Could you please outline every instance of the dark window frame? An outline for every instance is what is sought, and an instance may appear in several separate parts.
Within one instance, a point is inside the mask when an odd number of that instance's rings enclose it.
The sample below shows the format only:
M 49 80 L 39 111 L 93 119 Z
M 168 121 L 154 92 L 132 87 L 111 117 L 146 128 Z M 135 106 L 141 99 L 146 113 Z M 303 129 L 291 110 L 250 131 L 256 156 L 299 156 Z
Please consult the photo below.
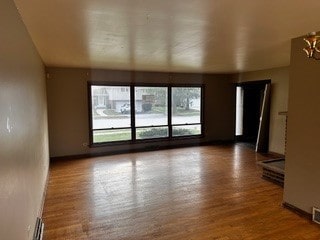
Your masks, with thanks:
M 89 147 L 97 147 L 113 145 L 123 145 L 127 144 L 140 143 L 155 142 L 176 140 L 191 139 L 196 139 L 204 137 L 204 130 L 205 124 L 204 120 L 205 92 L 205 84 L 177 84 L 155 83 L 134 83 L 122 82 L 120 83 L 100 81 L 88 81 L 87 85 L 89 126 Z M 168 93 L 167 97 L 168 125 L 158 125 L 154 127 L 168 127 L 168 137 L 157 138 L 141 139 L 136 139 L 136 129 L 143 128 L 153 127 L 154 126 L 136 126 L 135 121 L 135 87 L 165 87 L 168 89 L 167 93 Z M 92 102 L 91 86 L 103 86 L 110 87 L 108 86 L 129 87 L 130 89 L 130 104 L 131 110 L 130 114 L 131 118 L 131 127 L 111 128 L 93 129 Z M 200 88 L 201 95 L 200 99 L 201 103 L 200 114 L 200 123 L 182 124 L 172 124 L 172 87 L 190 88 L 194 87 L 196 88 Z M 97 143 L 93 142 L 93 132 L 99 130 L 116 130 L 118 129 L 131 129 L 131 139 L 118 141 L 106 142 Z M 201 125 L 201 134 L 192 135 L 178 136 L 173 136 L 172 132 L 173 126 L 191 126 L 193 125 Z

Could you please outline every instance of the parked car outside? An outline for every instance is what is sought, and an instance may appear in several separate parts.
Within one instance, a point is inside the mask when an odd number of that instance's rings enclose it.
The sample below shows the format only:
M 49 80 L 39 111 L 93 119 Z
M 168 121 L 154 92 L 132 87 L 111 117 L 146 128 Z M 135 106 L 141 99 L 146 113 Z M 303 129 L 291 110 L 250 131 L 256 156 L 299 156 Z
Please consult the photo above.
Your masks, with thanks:
M 123 104 L 120 108 L 120 112 L 123 114 L 129 114 L 131 109 L 130 106 L 130 104 L 127 103 Z

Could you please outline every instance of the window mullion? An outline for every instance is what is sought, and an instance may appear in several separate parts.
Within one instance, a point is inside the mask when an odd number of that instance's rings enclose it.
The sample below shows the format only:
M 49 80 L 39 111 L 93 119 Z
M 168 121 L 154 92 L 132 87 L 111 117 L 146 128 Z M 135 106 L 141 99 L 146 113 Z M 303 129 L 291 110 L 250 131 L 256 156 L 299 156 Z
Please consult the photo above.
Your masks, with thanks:
M 90 104 L 88 104 L 89 116 L 90 117 L 89 122 L 89 144 L 92 145 L 93 143 L 93 122 L 92 105 L 93 103 L 92 98 L 92 86 L 89 81 L 87 84 L 88 103 Z
M 168 112 L 168 124 L 169 138 L 172 138 L 172 101 L 171 86 L 169 86 L 168 89 L 168 105 L 167 103 L 168 110 L 167 108 Z
M 134 141 L 136 140 L 136 136 L 135 119 L 135 88 L 132 84 L 130 87 L 130 98 L 131 114 L 131 124 L 132 140 Z
M 201 135 L 203 135 L 204 131 L 204 88 L 205 87 L 201 86 L 200 91 L 201 91 L 201 95 L 199 96 L 201 96 L 200 101 L 201 101 L 200 116 L 201 131 Z

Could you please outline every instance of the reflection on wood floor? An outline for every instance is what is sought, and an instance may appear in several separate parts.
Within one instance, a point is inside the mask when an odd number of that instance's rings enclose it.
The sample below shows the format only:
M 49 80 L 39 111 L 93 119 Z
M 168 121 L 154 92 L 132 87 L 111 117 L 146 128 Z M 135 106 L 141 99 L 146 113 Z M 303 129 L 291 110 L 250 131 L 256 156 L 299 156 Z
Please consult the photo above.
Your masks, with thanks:
M 125 239 L 129 240 L 156 239 L 180 240 L 189 239 L 208 239 L 231 240 L 244 239 L 248 240 L 313 239 L 320 239 L 320 232 L 318 226 L 281 206 L 283 189 L 276 185 L 261 179 L 261 170 L 256 162 L 267 158 L 242 145 L 232 145 L 228 146 L 206 146 L 137 153 L 84 159 L 78 160 L 58 161 L 51 164 L 49 184 L 43 216 L 45 224 L 44 240 L 55 239 Z

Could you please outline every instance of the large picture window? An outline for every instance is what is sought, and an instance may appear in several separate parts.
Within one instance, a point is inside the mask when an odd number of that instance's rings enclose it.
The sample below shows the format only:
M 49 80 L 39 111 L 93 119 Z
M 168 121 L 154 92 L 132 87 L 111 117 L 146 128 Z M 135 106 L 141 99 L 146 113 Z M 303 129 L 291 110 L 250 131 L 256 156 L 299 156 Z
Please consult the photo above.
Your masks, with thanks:
M 131 113 L 130 109 L 131 104 L 129 86 L 97 86 L 91 85 L 91 106 L 92 138 L 92 143 L 100 143 L 120 141 L 130 140 L 132 139 L 131 130 Z
M 197 87 L 172 87 L 172 105 L 171 103 L 172 111 L 172 136 L 180 136 L 197 135 L 201 135 L 201 88 Z
M 151 139 L 166 139 L 197 136 L 201 136 L 203 127 L 203 114 L 202 109 L 203 99 L 203 86 L 167 86 L 121 85 L 111 85 L 89 82 L 88 86 L 90 110 L 90 140 L 91 144 L 100 144 L 131 141 L 141 141 Z
M 164 138 L 169 136 L 168 125 L 168 87 L 134 87 L 135 91 L 135 117 L 136 135 L 136 139 L 145 139 L 160 138 Z

